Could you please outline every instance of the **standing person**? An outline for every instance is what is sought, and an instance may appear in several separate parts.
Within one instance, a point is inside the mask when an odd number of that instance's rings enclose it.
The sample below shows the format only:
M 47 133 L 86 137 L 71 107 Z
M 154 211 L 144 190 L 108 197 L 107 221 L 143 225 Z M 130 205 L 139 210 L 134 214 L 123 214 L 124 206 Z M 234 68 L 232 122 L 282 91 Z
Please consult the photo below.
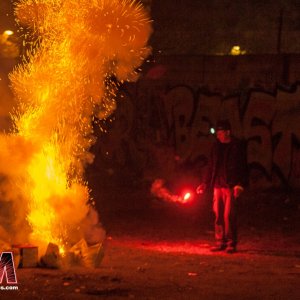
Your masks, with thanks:
M 225 250 L 228 254 L 236 252 L 237 240 L 237 214 L 236 209 L 238 198 L 243 191 L 246 183 L 246 154 L 242 142 L 238 139 L 231 135 L 231 127 L 229 121 L 225 120 L 217 121 L 216 130 L 216 136 L 217 140 L 214 144 L 212 148 L 207 171 L 203 183 L 198 186 L 196 192 L 203 193 L 209 187 L 213 187 L 213 209 L 215 216 L 215 230 L 216 246 L 212 247 L 210 251 L 221 251 Z

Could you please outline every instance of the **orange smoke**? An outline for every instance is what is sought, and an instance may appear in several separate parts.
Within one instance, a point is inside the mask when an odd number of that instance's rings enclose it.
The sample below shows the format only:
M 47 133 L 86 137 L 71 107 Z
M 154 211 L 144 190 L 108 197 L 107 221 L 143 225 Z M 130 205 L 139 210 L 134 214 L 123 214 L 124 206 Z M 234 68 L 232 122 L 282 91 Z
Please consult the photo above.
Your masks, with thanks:
M 89 191 L 87 183 L 83 179 L 85 165 L 93 162 L 93 155 L 88 151 L 95 140 L 92 128 L 93 117 L 106 118 L 116 109 L 115 95 L 119 84 L 112 77 L 122 82 L 138 79 L 137 69 L 151 52 L 147 42 L 152 30 L 149 17 L 141 5 L 134 1 L 121 0 L 22 0 L 14 7 L 19 24 L 30 28 L 35 41 L 23 62 L 10 75 L 11 83 L 18 105 L 12 116 L 15 128 L 11 134 L 2 136 L 0 140 L 6 149 L 0 153 L 0 166 L 7 165 L 2 170 L 14 191 L 8 200 L 13 201 L 15 206 L 22 205 L 23 212 L 30 227 L 30 240 L 44 249 L 49 242 L 59 245 L 61 249 L 70 247 L 75 238 L 71 234 L 80 231 L 80 227 L 89 210 Z

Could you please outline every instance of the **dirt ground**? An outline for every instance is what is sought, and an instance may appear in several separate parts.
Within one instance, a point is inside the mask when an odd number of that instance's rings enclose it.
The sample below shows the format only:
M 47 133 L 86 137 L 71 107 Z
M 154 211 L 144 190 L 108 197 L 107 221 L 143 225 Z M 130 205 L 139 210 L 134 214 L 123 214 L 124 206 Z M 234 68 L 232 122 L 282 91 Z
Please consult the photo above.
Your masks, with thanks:
M 204 199 L 197 199 L 189 206 L 176 205 L 162 202 L 140 192 L 133 193 L 128 190 L 106 196 L 102 195 L 103 202 L 98 204 L 103 224 L 108 233 L 105 245 L 105 255 L 100 267 L 96 269 L 79 268 L 64 270 L 35 268 L 31 269 L 17 269 L 18 291 L 0 291 L 0 299 L 172 299 L 300 299 L 300 248 L 299 223 L 300 217 L 298 201 L 277 192 L 253 193 L 241 200 L 239 221 L 240 227 L 238 252 L 234 254 L 218 253 L 210 253 L 209 248 L 214 242 L 213 225 L 213 216 L 210 209 L 209 195 Z

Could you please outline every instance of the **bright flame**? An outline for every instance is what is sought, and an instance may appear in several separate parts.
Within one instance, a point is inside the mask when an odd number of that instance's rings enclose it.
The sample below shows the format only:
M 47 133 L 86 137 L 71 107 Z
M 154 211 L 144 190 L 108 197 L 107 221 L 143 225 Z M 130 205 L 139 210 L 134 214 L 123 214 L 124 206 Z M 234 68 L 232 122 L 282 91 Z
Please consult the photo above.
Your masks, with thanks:
M 146 45 L 151 31 L 151 23 L 146 12 L 141 5 L 134 1 L 124 0 L 20 0 L 15 10 L 19 23 L 31 28 L 35 37 L 39 36 L 36 42 L 31 44 L 31 51 L 24 57 L 24 61 L 10 76 L 14 92 L 19 103 L 18 107 L 12 115 L 15 126 L 14 132 L 8 136 L 7 147 L 15 145 L 16 141 L 26 149 L 26 157 L 14 172 L 7 169 L 7 174 L 16 179 L 18 192 L 15 201 L 21 199 L 26 205 L 26 217 L 31 229 L 30 241 L 44 248 L 50 242 L 58 244 L 61 254 L 65 252 L 72 238 L 71 233 L 77 231 L 88 212 L 89 189 L 83 178 L 84 167 L 93 161 L 93 155 L 88 151 L 95 140 L 93 136 L 92 121 L 95 115 L 101 118 L 107 118 L 116 107 L 115 97 L 118 86 L 115 79 L 129 81 L 137 78 L 136 70 L 150 53 L 150 48 Z M 18 158 L 25 156 L 24 148 L 10 148 Z M 0 165 L 7 157 L 2 157 L 0 152 Z
M 192 192 L 188 192 L 188 191 L 184 193 L 182 199 L 181 197 L 182 201 L 180 201 L 184 204 L 189 202 L 191 201 L 193 196 Z
M 65 256 L 66 252 L 64 247 L 60 246 L 62 247 L 59 247 L 59 253 L 62 257 Z
M 186 192 L 183 199 L 186 201 L 189 199 L 190 199 L 191 195 L 192 194 L 188 192 L 187 194 Z

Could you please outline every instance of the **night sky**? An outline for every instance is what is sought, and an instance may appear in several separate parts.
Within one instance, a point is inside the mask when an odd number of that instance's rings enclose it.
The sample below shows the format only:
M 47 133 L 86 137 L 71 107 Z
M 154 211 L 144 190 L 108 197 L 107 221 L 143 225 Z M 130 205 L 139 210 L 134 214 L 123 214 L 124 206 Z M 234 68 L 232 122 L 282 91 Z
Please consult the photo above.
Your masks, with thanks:
M 248 53 L 278 53 L 278 35 L 281 30 L 280 52 L 287 53 L 300 53 L 300 11 L 297 7 L 298 0 L 288 0 L 275 1 L 267 0 L 263 1 L 253 0 L 218 1 L 200 0 L 178 0 L 150 1 L 143 1 L 151 4 L 151 15 L 154 22 L 154 32 L 151 39 L 154 51 L 160 51 L 165 54 L 228 54 L 233 45 L 239 45 Z M 1 0 L 0 6 L 1 10 L 0 19 L 0 32 L 14 27 L 11 0 Z M 280 31 L 280 17 L 282 22 Z
M 280 15 L 282 18 L 282 25 L 281 32 L 282 36 L 281 45 L 281 51 L 287 53 L 300 53 L 300 45 L 296 42 L 300 37 L 300 12 L 296 5 L 296 1 L 291 0 L 285 1 L 256 1 L 252 0 L 218 1 L 200 1 L 194 0 L 178 1 L 166 0 L 162 2 L 157 1 L 153 1 L 152 6 L 152 17 L 154 20 L 154 28 L 153 43 L 156 48 L 160 48 L 165 54 L 227 54 L 233 45 L 239 45 L 249 53 L 277 53 L 277 46 L 278 34 L 280 23 Z

